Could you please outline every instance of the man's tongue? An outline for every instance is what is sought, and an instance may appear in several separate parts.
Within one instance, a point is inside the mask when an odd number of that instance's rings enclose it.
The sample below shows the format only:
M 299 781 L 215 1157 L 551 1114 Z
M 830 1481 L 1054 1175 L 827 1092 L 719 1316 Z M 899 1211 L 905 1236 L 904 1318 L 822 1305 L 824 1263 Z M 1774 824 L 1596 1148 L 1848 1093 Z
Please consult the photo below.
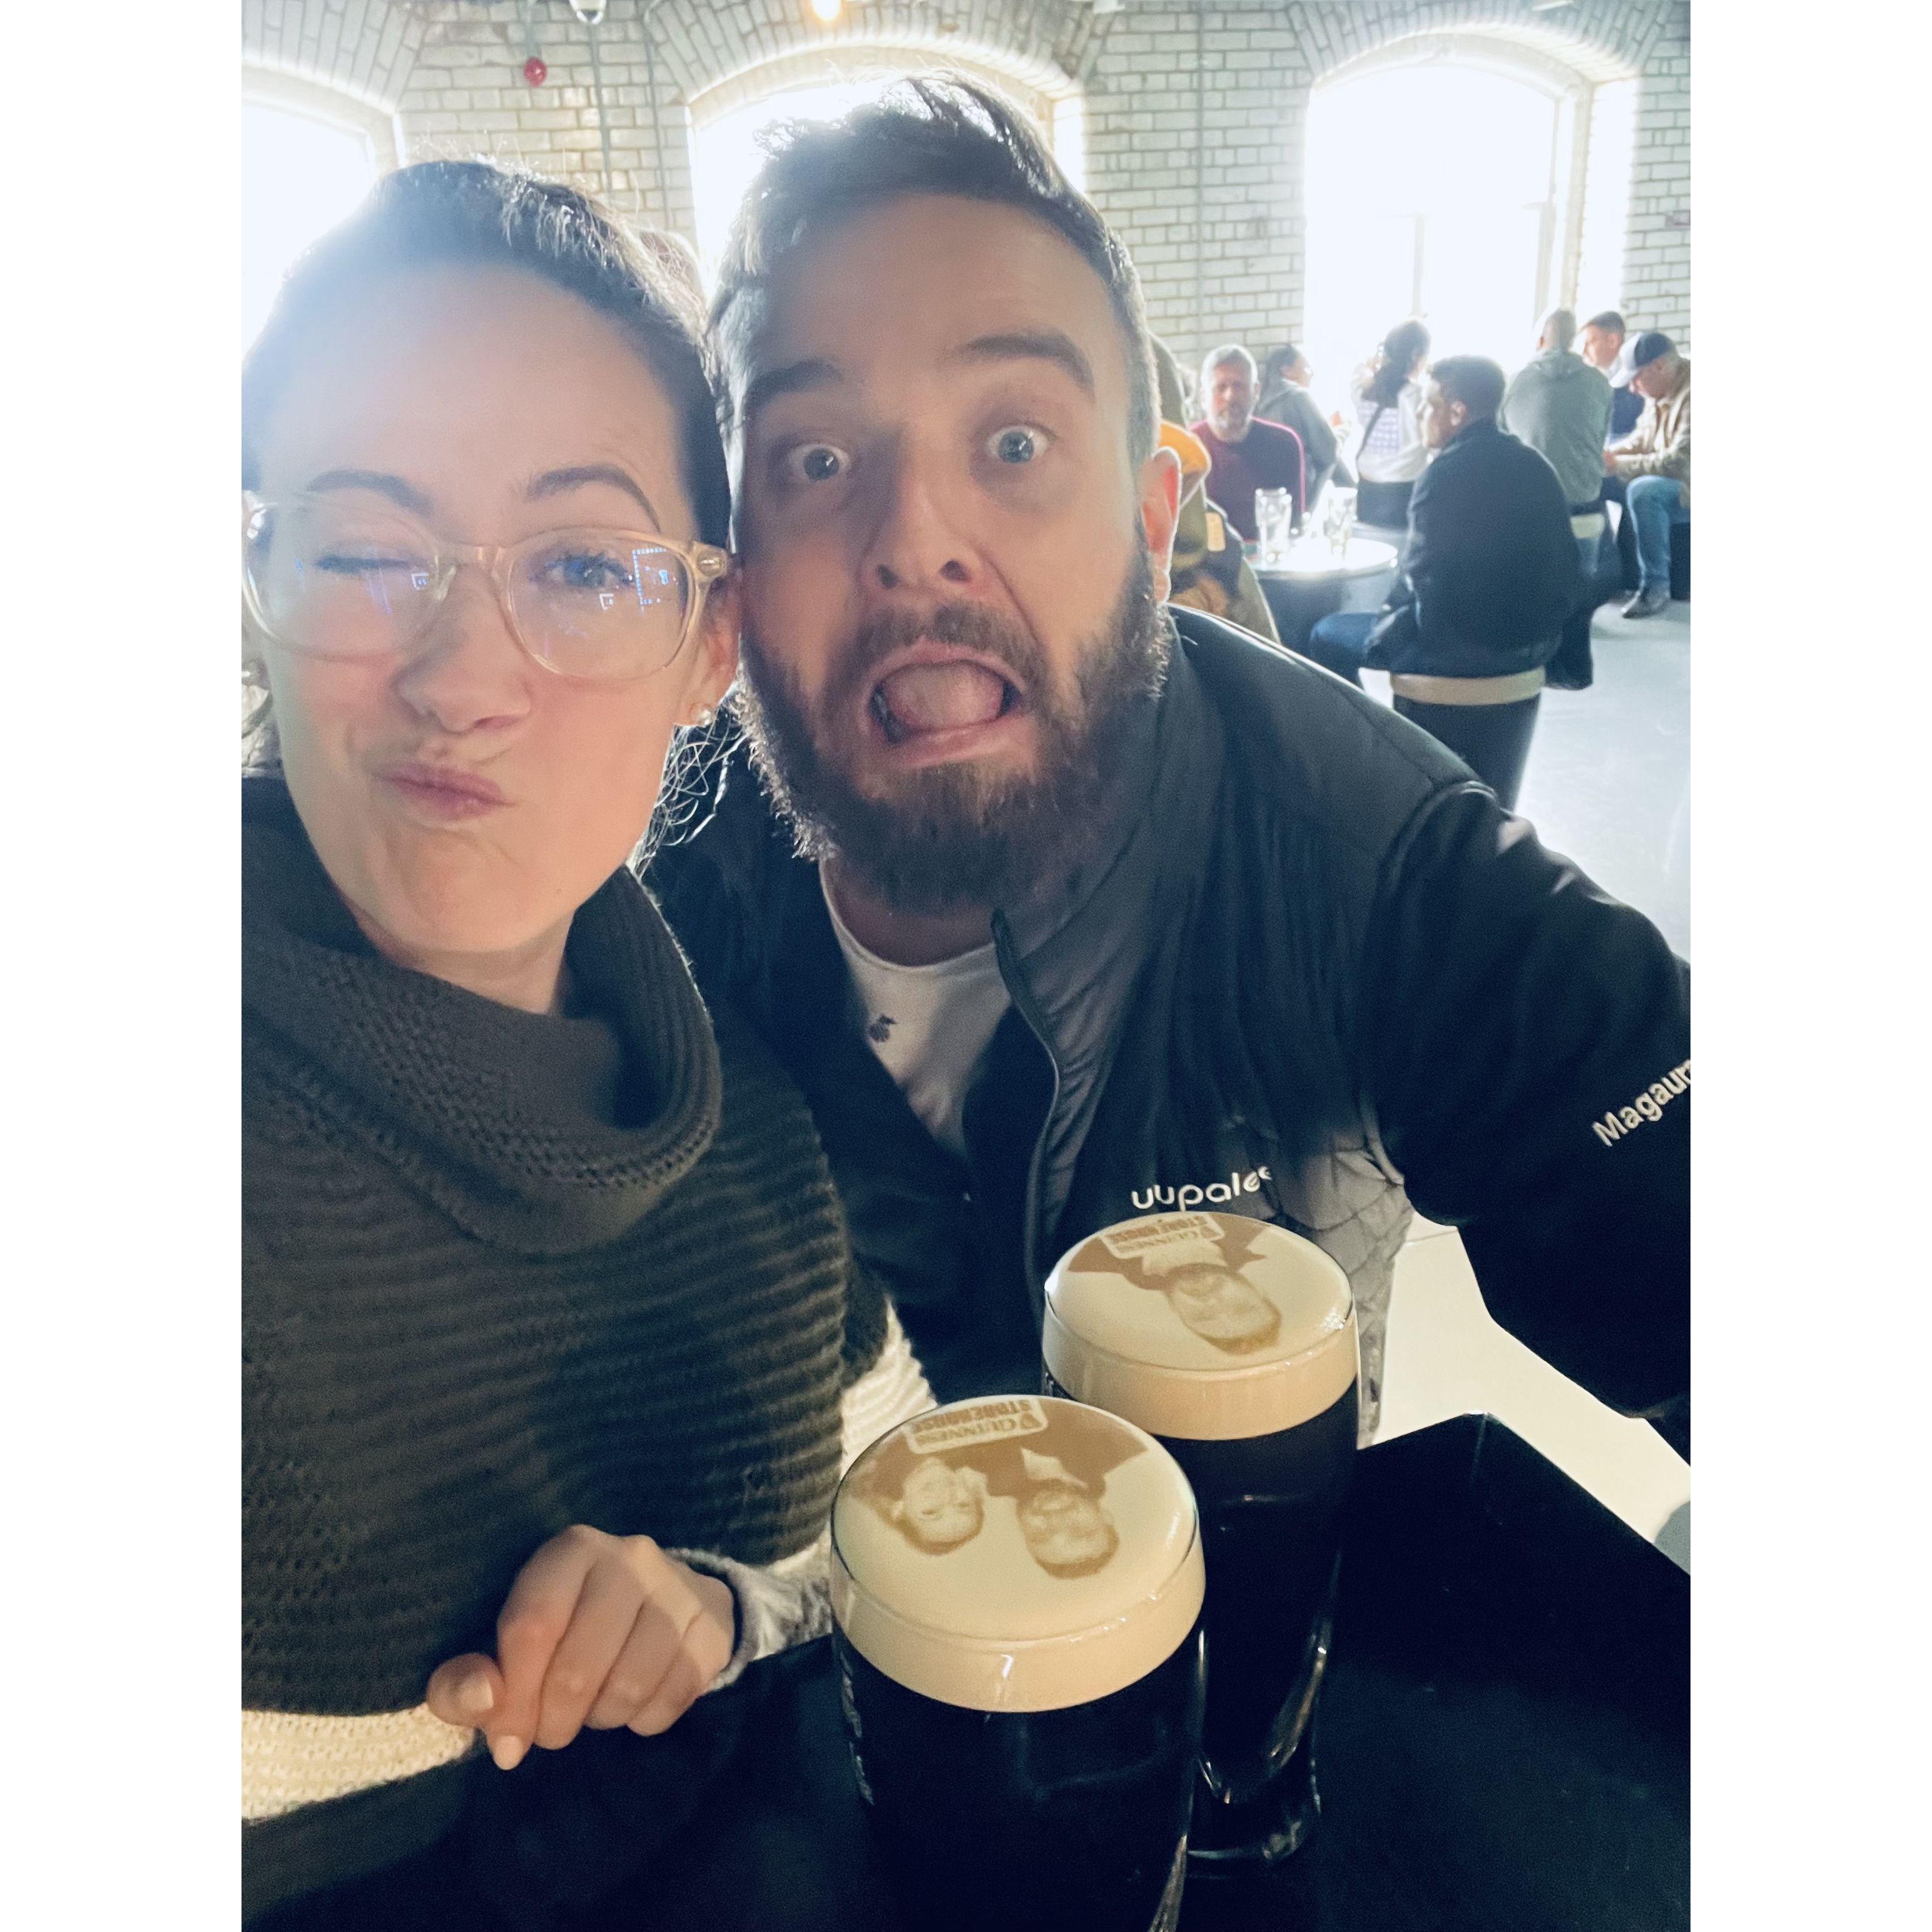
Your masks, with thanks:
M 961 729 L 989 722 L 1000 716 L 1007 688 L 1004 680 L 978 665 L 962 662 L 947 664 L 916 665 L 896 672 L 881 682 L 879 692 L 895 723 L 906 733 L 926 733 Z

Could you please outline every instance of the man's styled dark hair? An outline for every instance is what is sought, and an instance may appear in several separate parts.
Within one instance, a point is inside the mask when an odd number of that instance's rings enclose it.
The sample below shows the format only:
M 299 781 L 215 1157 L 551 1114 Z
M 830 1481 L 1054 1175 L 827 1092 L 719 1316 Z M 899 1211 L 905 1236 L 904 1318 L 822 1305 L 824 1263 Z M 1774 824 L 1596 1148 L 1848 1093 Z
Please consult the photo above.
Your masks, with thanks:
M 948 76 L 908 80 L 832 124 L 784 124 L 767 142 L 768 158 L 735 218 L 711 309 L 711 326 L 724 380 L 719 410 L 728 434 L 735 427 L 753 336 L 764 314 L 772 284 L 789 261 L 851 216 L 907 196 L 943 194 L 1013 207 L 1053 228 L 1076 248 L 1106 286 L 1126 352 L 1130 448 L 1138 460 L 1154 452 L 1158 416 L 1152 358 L 1138 280 L 1126 250 L 1090 202 L 1072 188 L 1038 136 L 1012 105 L 988 88 Z
M 1504 372 L 1497 363 L 1488 358 L 1474 356 L 1457 356 L 1440 359 L 1431 365 L 1429 373 L 1450 402 L 1462 404 L 1472 422 L 1494 418 L 1502 404 L 1508 384 Z
M 1618 311 L 1606 310 L 1590 317 L 1582 326 L 1586 328 L 1594 328 L 1622 335 L 1628 333 L 1624 316 Z
M 570 188 L 485 161 L 435 160 L 401 168 L 384 177 L 357 211 L 316 243 L 291 271 L 243 367 L 243 487 L 256 484 L 260 438 L 272 406 L 312 342 L 338 322 L 347 302 L 394 273 L 442 266 L 521 269 L 584 301 L 622 328 L 665 392 L 679 424 L 680 472 L 701 538 L 719 544 L 729 542 L 730 482 L 716 422 L 698 303 L 607 209 Z

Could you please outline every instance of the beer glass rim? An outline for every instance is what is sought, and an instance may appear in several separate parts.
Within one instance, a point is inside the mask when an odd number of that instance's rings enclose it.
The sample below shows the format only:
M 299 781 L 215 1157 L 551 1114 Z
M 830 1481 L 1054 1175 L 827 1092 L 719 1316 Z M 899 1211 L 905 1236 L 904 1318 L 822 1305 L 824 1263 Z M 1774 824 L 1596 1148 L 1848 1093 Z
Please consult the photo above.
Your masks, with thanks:
M 1328 1412 L 1357 1384 L 1359 1372 L 1358 1336 L 1352 1304 L 1344 1323 L 1316 1348 L 1301 1355 L 1240 1368 L 1171 1368 L 1109 1349 L 1063 1323 L 1049 1304 L 1042 1325 L 1042 1355 L 1048 1371 L 1072 1399 L 1126 1418 L 1157 1437 L 1172 1441 L 1246 1440 L 1300 1426 Z M 1332 1354 L 1334 1362 L 1318 1379 L 1312 1373 Z
M 1170 1660 L 1197 1623 L 1205 1594 L 1205 1568 L 1198 1508 L 1190 1484 L 1168 1450 L 1149 1432 L 1123 1416 L 1102 1411 L 1108 1424 L 1129 1432 L 1165 1465 L 1177 1494 L 1187 1504 L 1187 1535 L 1168 1573 L 1098 1619 L 1047 1634 L 1012 1637 L 961 1631 L 890 1603 L 856 1574 L 839 1534 L 842 1502 L 854 1473 L 888 1439 L 956 1404 L 940 1405 L 884 1433 L 860 1454 L 842 1479 L 830 1522 L 831 1600 L 835 1623 L 849 1644 L 882 1673 L 910 1690 L 954 1706 L 994 1713 L 1044 1712 L 1085 1704 L 1130 1687 Z M 1094 1408 L 1048 1396 L 1025 1398 L 1052 1407 Z
M 1342 1399 L 1359 1376 L 1358 1319 L 1352 1282 L 1338 1262 L 1318 1244 L 1278 1224 L 1218 1208 L 1190 1210 L 1267 1231 L 1268 1243 L 1325 1281 L 1336 1311 L 1306 1346 L 1252 1358 L 1189 1364 L 1136 1352 L 1090 1331 L 1062 1291 L 1070 1275 L 1126 1272 L 1127 1269 L 1076 1266 L 1076 1258 L 1115 1229 L 1164 1217 L 1158 1214 L 1130 1216 L 1091 1232 L 1060 1256 L 1046 1282 L 1042 1338 L 1042 1358 L 1054 1382 L 1075 1398 L 1130 1419 L 1156 1436 L 1172 1440 L 1235 1440 L 1270 1434 L 1312 1420 Z

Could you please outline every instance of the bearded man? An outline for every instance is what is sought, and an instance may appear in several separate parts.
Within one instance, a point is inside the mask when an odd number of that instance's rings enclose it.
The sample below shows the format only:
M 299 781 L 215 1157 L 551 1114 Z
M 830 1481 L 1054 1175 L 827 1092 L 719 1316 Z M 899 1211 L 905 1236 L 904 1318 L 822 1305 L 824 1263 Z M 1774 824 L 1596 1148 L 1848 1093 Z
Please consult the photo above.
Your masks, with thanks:
M 1004 102 L 964 84 L 920 82 L 834 125 L 790 130 L 748 194 L 722 267 L 712 312 L 746 574 L 738 722 L 704 748 L 723 779 L 696 832 L 660 852 L 652 880 L 713 1003 L 748 1013 L 812 1100 L 862 1262 L 883 1276 L 940 1397 L 1037 1388 L 1043 1279 L 1058 1255 L 1155 1190 L 1228 1186 L 1246 1212 L 1308 1234 L 1348 1270 L 1358 1300 L 1365 1430 L 1374 1426 L 1391 1269 L 1414 1204 L 1461 1227 L 1492 1313 L 1563 1370 L 1624 1412 L 1688 1423 L 1687 974 L 1651 925 L 1588 884 L 1429 737 L 1329 674 L 1201 613 L 1164 606 L 1178 465 L 1157 443 L 1155 383 L 1138 284 L 1120 244 Z

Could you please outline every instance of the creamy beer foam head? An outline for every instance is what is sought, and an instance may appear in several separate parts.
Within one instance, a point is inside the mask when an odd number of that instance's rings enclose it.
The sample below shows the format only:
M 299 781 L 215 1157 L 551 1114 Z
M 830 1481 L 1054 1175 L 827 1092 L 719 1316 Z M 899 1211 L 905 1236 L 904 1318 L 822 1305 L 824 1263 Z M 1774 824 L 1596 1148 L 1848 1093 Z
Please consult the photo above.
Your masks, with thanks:
M 1203 1568 L 1193 1495 L 1174 1460 L 1142 1430 L 1098 1409 L 1048 1397 L 977 1397 L 932 1411 L 884 1436 L 858 1459 L 842 1481 L 832 1511 L 833 1612 L 848 1642 L 878 1668 L 910 1689 L 947 1704 L 987 1711 L 1046 1711 L 1089 1702 L 1136 1682 L 1168 1658 L 1191 1630 L 1203 1600 Z
M 1063 1257 L 1048 1280 L 1042 1349 L 1054 1382 L 1080 1400 L 1131 1417 L 1155 1435 L 1186 1440 L 1245 1438 L 1295 1426 L 1328 1409 L 1346 1393 L 1357 1375 L 1355 1324 L 1348 1278 L 1337 1264 L 1313 1244 L 1270 1224 L 1235 1214 L 1192 1212 L 1140 1216 L 1102 1229 Z

